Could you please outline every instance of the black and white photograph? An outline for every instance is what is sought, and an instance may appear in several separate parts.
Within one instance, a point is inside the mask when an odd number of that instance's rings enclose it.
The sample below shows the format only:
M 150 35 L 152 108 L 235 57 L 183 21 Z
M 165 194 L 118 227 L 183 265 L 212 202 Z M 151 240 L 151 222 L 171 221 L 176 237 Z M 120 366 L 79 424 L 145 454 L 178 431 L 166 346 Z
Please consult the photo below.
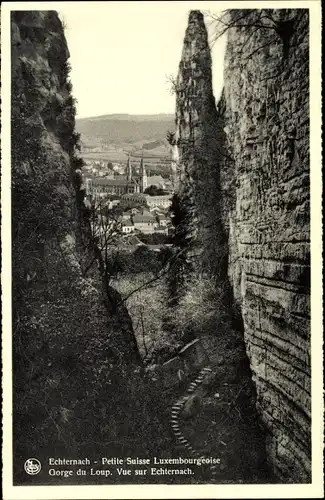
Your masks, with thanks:
M 190 498 L 210 498 L 220 498 L 232 485 L 235 499 L 253 495 L 253 487 L 264 486 L 264 499 L 273 487 L 296 486 L 294 497 L 322 497 L 323 390 L 322 365 L 321 152 L 320 1 L 292 2 L 140 1 L 118 2 L 9 2 L 2 7 L 2 64 L 6 65 L 2 104 L 2 315 L 4 379 L 3 391 L 5 500 L 32 498 Z M 72 496 L 74 487 L 88 496 Z M 130 487 L 118 495 L 112 487 Z

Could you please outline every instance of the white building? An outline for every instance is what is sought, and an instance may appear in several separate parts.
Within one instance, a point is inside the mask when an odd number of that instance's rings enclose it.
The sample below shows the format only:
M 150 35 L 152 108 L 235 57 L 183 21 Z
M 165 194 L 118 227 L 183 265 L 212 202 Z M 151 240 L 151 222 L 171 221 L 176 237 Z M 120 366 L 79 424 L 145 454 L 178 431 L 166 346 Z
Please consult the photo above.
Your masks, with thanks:
M 147 199 L 146 201 L 149 208 L 151 207 L 155 207 L 168 208 L 171 204 L 171 195 L 151 196 L 147 195 Z
M 169 220 L 164 214 L 157 214 L 158 222 L 159 220 L 159 225 L 162 227 L 167 227 Z
M 158 227 L 158 225 L 154 228 L 154 232 L 156 233 L 168 235 L 168 228 L 165 226 L 159 225 Z
M 131 221 L 123 221 L 122 224 L 122 233 L 125 234 L 129 234 L 133 232 L 135 228 Z

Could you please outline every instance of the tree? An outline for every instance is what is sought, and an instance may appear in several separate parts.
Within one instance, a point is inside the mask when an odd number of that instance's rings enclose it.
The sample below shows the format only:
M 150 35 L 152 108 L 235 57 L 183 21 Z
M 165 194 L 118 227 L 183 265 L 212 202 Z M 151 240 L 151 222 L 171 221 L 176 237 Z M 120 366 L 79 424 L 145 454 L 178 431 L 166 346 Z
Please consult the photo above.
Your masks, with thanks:
M 101 258 L 98 263 L 101 273 L 106 276 L 107 282 L 109 284 L 112 276 L 116 276 L 117 268 L 115 269 L 111 259 L 113 246 L 116 246 L 122 234 L 122 222 L 119 214 L 114 208 L 109 210 L 106 199 L 94 199 L 90 205 L 89 212 L 89 218 L 88 235 L 83 237 L 83 243 L 87 246 L 87 239 L 90 239 L 92 249 L 96 247 L 96 253 L 84 253 L 84 261 L 82 267 L 83 275 L 86 276 L 92 269 L 100 254 Z
M 171 266 L 167 281 L 169 292 L 169 306 L 172 307 L 177 305 L 180 297 L 182 295 L 185 282 L 185 274 L 189 271 L 190 265 L 187 256 L 187 251 L 189 246 L 188 231 L 188 212 L 185 199 L 184 201 L 178 193 L 175 193 L 172 198 L 172 202 L 169 211 L 173 227 L 174 228 L 170 240 L 174 248 L 174 252 L 180 255 L 174 261 Z
M 144 193 L 149 195 L 152 196 L 158 196 L 166 194 L 165 190 L 155 185 L 151 185 L 145 189 Z
M 167 141 L 171 146 L 175 146 L 176 144 L 175 132 L 167 131 L 167 135 L 166 137 Z
M 143 233 L 139 235 L 139 237 L 143 243 L 147 244 L 156 245 L 162 245 L 170 242 L 170 240 L 169 236 L 165 234 L 159 233 L 145 234 Z

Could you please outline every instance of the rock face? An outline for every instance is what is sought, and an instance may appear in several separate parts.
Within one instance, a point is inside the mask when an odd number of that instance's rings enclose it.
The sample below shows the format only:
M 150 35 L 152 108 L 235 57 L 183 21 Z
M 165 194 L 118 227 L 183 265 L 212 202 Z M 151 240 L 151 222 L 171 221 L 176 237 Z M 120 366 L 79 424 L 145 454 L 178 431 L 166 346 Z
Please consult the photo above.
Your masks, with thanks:
M 14 464 L 15 481 L 26 480 L 22 463 L 29 456 L 36 456 L 44 462 L 50 451 L 67 454 L 90 453 L 93 439 L 104 443 L 110 436 L 108 428 L 101 424 L 106 417 L 116 432 L 124 423 L 125 418 L 112 412 L 109 408 L 118 408 L 122 399 L 127 397 L 128 386 L 126 374 L 139 368 L 138 350 L 132 341 L 132 325 L 126 311 L 109 315 L 105 303 L 105 298 L 95 265 L 88 275 L 83 270 L 95 259 L 91 248 L 85 248 L 80 241 L 80 224 L 74 172 L 81 166 L 77 154 L 78 136 L 75 132 L 75 110 L 69 78 L 68 51 L 62 25 L 55 11 L 12 12 L 12 257 L 13 303 Z
M 225 65 L 224 116 L 229 153 L 235 162 L 232 169 L 227 161 L 222 172 L 223 183 L 231 205 L 226 217 L 229 228 L 229 271 L 236 299 L 240 303 L 244 324 L 245 340 L 258 396 L 258 409 L 268 430 L 268 454 L 277 474 L 284 480 L 301 482 L 310 481 L 310 326 L 309 165 L 309 116 L 308 11 L 288 10 L 267 10 L 268 18 L 262 20 L 269 28 L 248 31 L 242 28 L 229 29 Z M 254 24 L 257 13 L 246 17 L 245 22 Z M 238 16 L 238 10 L 230 13 L 231 22 Z
M 177 84 L 175 150 L 174 157 L 179 158 L 177 171 L 180 195 L 187 200 L 189 238 L 192 242 L 192 253 L 201 255 L 201 261 L 202 269 L 217 274 L 223 275 L 226 268 L 225 237 L 221 221 L 221 195 L 219 171 L 216 167 L 216 161 L 221 158 L 221 153 L 218 138 L 218 130 L 222 133 L 218 120 L 216 107 L 212 89 L 211 57 L 207 33 L 204 22 L 203 16 L 200 11 L 191 11 L 184 41 L 182 56 L 179 66 Z
M 207 267 L 218 283 L 225 282 L 224 273 L 229 275 L 232 297 L 222 297 L 229 305 L 234 301 L 244 339 L 257 394 L 256 407 L 265 429 L 268 460 L 278 480 L 289 482 L 310 482 L 310 393 L 309 200 L 308 11 L 280 9 L 263 11 L 231 11 L 227 13 L 228 40 L 225 58 L 224 91 L 216 111 L 211 87 L 211 58 L 202 14 L 196 10 L 190 13 L 177 84 L 176 137 L 180 191 L 192 199 L 191 212 L 192 233 L 201 261 L 218 263 Z
M 237 433 L 236 444 L 229 447 L 222 461 L 230 468 L 237 453 L 233 451 L 239 442 L 250 441 L 251 445 L 249 450 L 241 448 L 241 458 L 238 464 L 239 478 L 250 481 L 264 481 L 269 478 L 265 462 L 263 435 L 257 424 L 254 389 L 243 337 L 240 318 L 235 310 L 231 287 L 228 277 L 228 247 L 227 236 L 222 215 L 224 213 L 222 184 L 220 175 L 221 167 L 227 154 L 221 117 L 219 116 L 212 90 L 211 55 L 203 15 L 198 11 L 192 11 L 189 15 L 189 21 L 184 40 L 184 46 L 178 74 L 176 94 L 176 126 L 174 158 L 178 158 L 177 170 L 178 174 L 178 194 L 185 214 L 183 218 L 187 236 L 187 255 L 193 267 L 189 274 L 210 280 L 211 294 L 207 299 L 216 304 L 214 314 L 202 324 L 192 325 L 195 337 L 200 338 L 212 364 L 216 378 L 216 391 L 222 386 L 225 394 L 230 386 L 237 394 L 241 394 L 240 411 L 245 412 L 243 404 L 248 406 L 251 420 L 249 424 L 233 423 Z M 212 446 L 221 447 L 217 440 Z

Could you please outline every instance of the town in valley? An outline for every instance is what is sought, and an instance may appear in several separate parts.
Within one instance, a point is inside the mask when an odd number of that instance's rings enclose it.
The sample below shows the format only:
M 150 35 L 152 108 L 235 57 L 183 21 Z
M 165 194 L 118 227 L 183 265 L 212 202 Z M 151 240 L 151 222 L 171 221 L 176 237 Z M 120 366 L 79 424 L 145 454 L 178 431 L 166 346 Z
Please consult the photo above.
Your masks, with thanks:
M 93 221 L 93 229 L 99 236 L 108 231 L 113 232 L 119 246 L 134 249 L 139 246 L 147 245 L 151 250 L 159 251 L 162 246 L 167 245 L 172 226 L 169 212 L 173 190 L 171 160 L 165 157 L 154 159 L 150 156 L 146 157 L 142 152 L 141 156 L 128 156 L 126 161 L 113 162 L 102 159 L 98 160 L 86 159 L 82 168 L 82 179 L 86 202 L 94 211 L 96 215 Z M 153 169 L 155 175 L 150 175 Z

